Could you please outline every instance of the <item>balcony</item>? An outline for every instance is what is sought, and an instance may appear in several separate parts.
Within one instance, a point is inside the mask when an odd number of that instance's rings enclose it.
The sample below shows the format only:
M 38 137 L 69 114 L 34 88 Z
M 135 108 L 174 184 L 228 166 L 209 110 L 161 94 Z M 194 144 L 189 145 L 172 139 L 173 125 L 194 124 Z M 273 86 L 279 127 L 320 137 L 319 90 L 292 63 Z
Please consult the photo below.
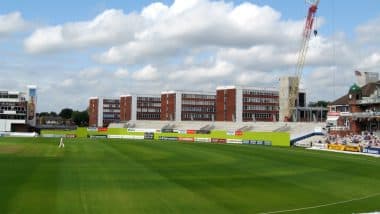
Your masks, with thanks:
M 368 112 L 361 112 L 351 113 L 351 116 L 355 118 L 363 118 L 374 117 L 378 117 L 380 116 L 380 112 L 376 112 L 370 111 Z
M 357 100 L 357 104 L 362 105 L 369 104 L 373 104 L 380 103 L 380 97 L 375 97 L 377 98 L 365 98 L 361 100 Z

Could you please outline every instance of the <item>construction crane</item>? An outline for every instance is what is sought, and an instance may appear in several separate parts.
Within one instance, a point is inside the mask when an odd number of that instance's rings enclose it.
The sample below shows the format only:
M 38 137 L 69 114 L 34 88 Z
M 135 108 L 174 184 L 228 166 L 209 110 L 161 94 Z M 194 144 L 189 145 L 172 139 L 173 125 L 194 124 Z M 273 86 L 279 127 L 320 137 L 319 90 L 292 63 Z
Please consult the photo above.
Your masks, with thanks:
M 297 64 L 295 72 L 295 75 L 287 80 L 289 84 L 288 105 L 284 116 L 284 120 L 287 121 L 291 120 L 295 109 L 296 101 L 298 97 L 299 87 L 299 83 L 302 76 L 302 73 L 305 62 L 306 56 L 308 50 L 308 46 L 310 38 L 312 32 L 314 32 L 314 35 L 318 35 L 316 30 L 313 31 L 313 27 L 315 16 L 320 0 L 310 0 L 305 2 L 311 5 L 309 6 L 308 13 L 304 27 L 302 35 L 302 41 L 301 46 L 298 57 Z

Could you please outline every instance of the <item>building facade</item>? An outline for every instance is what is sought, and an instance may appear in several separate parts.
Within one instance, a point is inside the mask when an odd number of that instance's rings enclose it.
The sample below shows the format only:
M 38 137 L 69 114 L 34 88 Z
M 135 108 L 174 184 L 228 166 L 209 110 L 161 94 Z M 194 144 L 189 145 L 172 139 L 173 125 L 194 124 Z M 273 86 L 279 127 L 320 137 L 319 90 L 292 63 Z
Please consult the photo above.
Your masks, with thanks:
M 139 120 L 161 120 L 161 97 L 152 95 L 121 95 L 120 98 L 120 121 Z
M 356 83 L 350 87 L 347 93 L 329 104 L 329 110 L 326 122 L 331 134 L 338 134 L 343 136 L 349 134 L 359 134 L 362 132 L 377 132 L 377 135 L 380 135 L 380 87 L 379 74 L 375 72 L 367 72 L 355 71 Z
M 121 95 L 119 101 L 119 111 L 116 109 L 108 109 L 107 117 L 104 117 L 105 105 L 102 100 L 96 97 L 90 99 L 89 115 L 90 117 L 90 125 L 97 126 L 106 126 L 110 122 L 105 122 L 105 118 L 110 119 L 111 122 L 118 121 L 155 120 L 172 121 L 228 121 L 243 122 L 266 121 L 279 121 L 279 91 L 272 88 L 262 88 L 231 86 L 217 87 L 216 92 L 171 91 L 163 91 L 160 96 L 148 95 Z M 306 94 L 303 92 L 299 92 L 297 108 L 297 121 L 311 121 L 311 117 L 312 113 L 304 113 L 305 111 L 310 112 L 312 111 L 306 107 Z M 307 120 L 302 120 L 305 118 L 310 118 Z
M 213 121 L 215 118 L 216 98 L 215 93 L 207 92 L 201 92 L 179 91 L 170 91 L 166 92 L 161 92 L 161 120 L 180 121 Z
M 238 122 L 255 121 L 278 121 L 279 101 L 279 95 L 277 90 L 273 89 L 266 89 L 260 88 L 229 86 L 224 87 L 218 87 L 216 94 L 216 121 L 234 121 Z
M 380 81 L 375 82 L 371 82 L 361 87 L 356 84 L 353 85 L 349 88 L 348 93 L 334 101 L 329 105 L 329 109 L 327 121 L 327 124 L 332 134 L 346 135 L 351 133 L 355 134 L 359 134 L 364 131 L 369 132 L 380 132 Z
M 119 99 L 109 98 L 91 97 L 89 100 L 89 126 L 98 127 L 106 127 L 111 123 L 116 122 L 120 122 L 120 101 Z
M 0 91 L 0 131 L 4 132 L 19 131 L 28 131 L 28 126 L 35 126 L 36 110 L 36 106 L 37 102 L 36 97 L 36 86 L 28 86 L 28 90 L 27 95 L 25 93 L 17 91 Z

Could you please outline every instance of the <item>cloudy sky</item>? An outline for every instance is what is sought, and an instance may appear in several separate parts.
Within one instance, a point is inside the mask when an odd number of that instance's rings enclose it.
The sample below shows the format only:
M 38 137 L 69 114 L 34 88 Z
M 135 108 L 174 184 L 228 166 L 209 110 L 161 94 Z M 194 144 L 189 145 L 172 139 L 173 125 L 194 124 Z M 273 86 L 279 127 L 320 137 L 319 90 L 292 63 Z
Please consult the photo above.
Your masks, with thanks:
M 216 86 L 233 85 L 260 87 L 278 87 L 278 77 L 294 74 L 301 39 L 301 35 L 308 6 L 303 0 L 269 0 L 231 1 L 191 0 L 161 1 L 89 0 L 73 1 L 22 0 L 18 1 L 2 1 L 0 9 L 0 89 L 26 91 L 26 85 L 33 84 L 38 86 L 38 111 L 58 111 L 65 107 L 81 110 L 87 108 L 89 96 L 117 97 L 122 94 L 134 93 L 157 94 L 164 90 L 183 90 L 214 91 Z M 307 91 L 308 101 L 333 100 L 344 94 L 354 81 L 354 70 L 378 72 L 380 67 L 380 5 L 378 0 L 347 1 L 339 0 L 321 0 L 316 22 L 318 35 L 311 38 L 302 80 L 302 87 Z

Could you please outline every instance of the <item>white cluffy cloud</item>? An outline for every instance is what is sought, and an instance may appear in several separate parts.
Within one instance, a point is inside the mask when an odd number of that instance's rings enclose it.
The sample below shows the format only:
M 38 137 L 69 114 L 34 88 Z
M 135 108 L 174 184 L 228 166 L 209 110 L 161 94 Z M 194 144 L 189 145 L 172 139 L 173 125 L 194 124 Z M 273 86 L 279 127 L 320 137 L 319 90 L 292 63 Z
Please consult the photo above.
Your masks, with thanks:
M 112 47 L 107 51 L 98 56 L 98 60 L 103 63 L 122 63 L 131 64 L 143 62 L 154 59 L 176 55 L 179 53 L 186 54 L 191 49 L 203 49 L 223 47 L 248 47 L 260 44 L 284 44 L 294 40 L 300 35 L 302 22 L 298 21 L 285 21 L 281 20 L 281 14 L 268 6 L 259 6 L 249 3 L 245 3 L 237 6 L 223 2 L 214 2 L 203 0 L 188 1 L 182 0 L 177 0 L 170 7 L 157 3 L 144 8 L 141 15 L 146 21 L 146 27 L 135 33 L 134 39 Z M 280 34 L 272 33 L 280 31 L 283 32 Z
M 0 14 L 0 37 L 6 35 L 16 32 L 25 30 L 28 26 L 27 22 L 24 20 L 20 12 L 14 12 L 10 13 L 3 15 Z
M 69 94 L 81 91 L 87 96 L 114 96 L 126 92 L 137 92 L 158 93 L 163 90 L 187 89 L 194 90 L 215 90 L 215 86 L 236 84 L 259 87 L 278 87 L 278 77 L 294 74 L 300 46 L 302 30 L 304 23 L 303 19 L 295 20 L 283 18 L 281 12 L 268 6 L 249 3 L 236 4 L 225 1 L 199 0 L 175 0 L 170 6 L 159 2 L 148 5 L 140 11 L 128 13 L 115 9 L 106 10 L 90 20 L 66 23 L 38 28 L 24 41 L 24 48 L 30 54 L 61 52 L 67 50 L 73 51 L 87 48 L 94 52 L 90 56 L 96 66 L 88 65 L 89 69 L 83 69 L 71 76 L 61 77 L 64 81 L 60 84 L 56 84 Z M 380 27 L 380 17 L 365 23 L 354 29 L 357 34 L 348 39 L 343 32 L 337 32 L 333 35 L 320 34 L 311 38 L 308 48 L 301 85 L 305 86 L 310 100 L 319 99 L 334 100 L 347 91 L 346 87 L 353 83 L 353 70 L 370 71 L 377 71 L 380 64 L 380 54 L 378 50 Z M 322 17 L 318 17 L 320 28 L 329 23 Z
M 114 74 L 115 77 L 120 78 L 124 78 L 129 76 L 129 71 L 125 68 L 119 68 L 119 70 L 118 68 Z
M 247 47 L 258 44 L 275 43 L 287 43 L 295 40 L 301 31 L 302 21 L 281 20 L 281 14 L 268 6 L 259 6 L 249 3 L 245 3 L 236 6 L 230 3 L 201 0 L 176 0 L 172 5 L 168 6 L 161 3 L 154 3 L 147 6 L 139 13 L 132 13 L 126 14 L 120 10 L 110 9 L 101 13 L 92 20 L 45 27 L 37 29 L 25 41 L 25 49 L 31 53 L 38 53 L 60 51 L 64 49 L 71 49 L 103 45 L 112 45 L 107 51 L 97 56 L 98 61 L 105 63 L 115 63 L 130 64 L 147 61 L 153 58 L 159 58 L 176 55 L 180 53 L 187 52 L 189 48 L 234 47 Z
M 62 25 L 50 26 L 37 29 L 24 42 L 25 49 L 31 53 L 38 53 L 59 51 L 66 49 L 70 49 L 113 44 L 120 42 L 124 42 L 133 39 L 133 34 L 144 25 L 142 18 L 138 15 L 132 13 L 127 15 L 120 10 L 110 9 L 112 10 L 107 10 L 100 14 L 90 21 L 67 23 Z
M 371 20 L 364 24 L 357 27 L 356 30 L 357 35 L 360 42 L 365 43 L 370 43 L 375 44 L 375 43 L 379 44 L 380 42 L 379 33 L 380 35 L 380 17 L 372 20 Z
M 83 70 L 79 71 L 79 77 L 82 78 L 87 78 L 85 79 L 92 78 L 96 78 L 103 74 L 103 69 L 99 67 L 93 67 L 91 68 L 81 69 Z
M 179 80 L 181 82 L 185 80 L 186 81 L 196 83 L 207 82 L 211 79 L 216 80 L 222 78 L 229 78 L 234 70 L 234 66 L 231 64 L 227 62 L 223 61 L 219 61 L 212 64 L 214 65 L 208 66 L 198 66 L 187 68 L 181 69 L 177 71 L 175 71 L 168 76 L 170 80 L 175 80 L 175 81 Z
M 132 78 L 135 80 L 145 81 L 149 81 L 156 80 L 159 76 L 158 71 L 157 73 L 157 68 L 156 68 L 151 65 L 147 65 L 140 70 L 136 71 L 132 74 Z

